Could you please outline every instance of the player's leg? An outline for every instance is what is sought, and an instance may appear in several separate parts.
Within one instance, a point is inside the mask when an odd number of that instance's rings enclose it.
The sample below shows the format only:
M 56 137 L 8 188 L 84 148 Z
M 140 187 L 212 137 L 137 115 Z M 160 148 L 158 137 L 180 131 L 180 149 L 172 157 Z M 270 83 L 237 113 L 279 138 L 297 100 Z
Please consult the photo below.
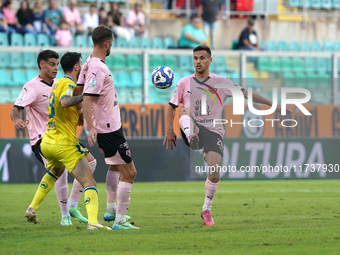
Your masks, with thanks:
M 107 173 L 106 179 L 107 197 L 107 207 L 104 216 L 104 220 L 109 222 L 115 220 L 116 212 L 116 207 L 117 191 L 119 178 L 120 174 L 118 169 L 115 166 L 111 165 L 108 170 Z
M 78 181 L 77 179 L 74 179 L 73 185 L 68 203 L 68 209 L 71 216 L 75 218 L 79 221 L 81 222 L 88 223 L 88 220 L 80 213 L 78 205 L 79 200 L 84 188 L 83 187 Z M 88 152 L 88 154 L 86 157 L 87 160 L 90 168 L 92 172 L 92 174 L 95 170 L 97 163 L 96 159 L 94 158 L 92 154 Z
M 222 158 L 222 156 L 218 153 L 214 151 L 208 151 L 205 156 L 205 160 L 207 163 L 208 167 L 214 166 L 213 167 L 215 168 L 210 168 L 209 167 L 210 171 L 206 180 L 205 187 L 205 197 L 204 204 L 202 208 L 202 212 L 201 217 L 203 218 L 205 226 L 206 225 L 214 225 L 214 222 L 211 216 L 211 209 L 214 197 L 218 187 L 220 180 L 220 173 L 218 170 L 218 166 L 220 166 Z
M 55 185 L 55 189 L 59 205 L 61 212 L 61 220 L 60 225 L 72 225 L 71 219 L 68 208 L 68 190 L 69 192 L 68 185 L 68 175 L 67 171 L 64 171 L 63 173 L 56 182 Z
M 75 164 L 71 173 L 79 182 L 84 188 L 84 196 L 85 206 L 87 211 L 88 217 L 88 229 L 93 230 L 109 230 L 111 229 L 102 225 L 98 223 L 97 215 L 98 217 L 98 193 L 96 187 L 96 183 L 93 178 L 93 174 L 86 159 L 82 158 Z
M 117 169 L 120 173 L 120 179 L 117 191 L 117 210 L 114 224 L 112 229 L 139 229 L 126 221 L 126 215 L 130 202 L 130 195 L 133 183 L 137 172 L 134 165 L 133 160 L 132 162 L 122 165 L 115 165 L 115 169 Z
M 196 126 L 194 121 L 191 117 L 189 108 L 183 107 L 179 110 L 179 124 L 182 131 L 185 135 L 189 143 L 189 146 L 193 149 L 197 149 L 199 148 L 198 143 L 199 139 L 197 135 L 198 131 L 198 127 Z
M 49 192 L 53 187 L 55 183 L 63 172 L 65 168 L 61 167 L 63 168 L 56 168 L 50 171 L 44 175 L 40 183 L 32 201 L 25 213 L 25 217 L 26 217 L 28 222 L 38 223 L 37 211 L 40 204 Z

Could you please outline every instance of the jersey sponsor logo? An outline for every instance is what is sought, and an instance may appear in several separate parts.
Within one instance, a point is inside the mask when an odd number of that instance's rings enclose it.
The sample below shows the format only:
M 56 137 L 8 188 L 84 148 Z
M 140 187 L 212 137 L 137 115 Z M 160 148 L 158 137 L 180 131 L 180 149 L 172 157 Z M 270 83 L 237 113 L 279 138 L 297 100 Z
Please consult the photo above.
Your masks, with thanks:
M 71 89 L 67 89 L 66 94 L 71 97 L 73 96 L 73 90 Z
M 90 88 L 94 88 L 96 85 L 96 79 L 91 79 L 90 82 L 89 86 Z
M 24 93 L 20 93 L 17 100 L 19 101 L 23 101 L 23 100 L 25 96 L 25 94 Z
M 90 203 L 91 199 L 88 197 L 87 196 L 84 202 L 84 205 L 86 205 Z
M 48 186 L 49 185 L 45 182 L 43 180 L 40 184 L 40 186 L 42 189 L 46 189 Z

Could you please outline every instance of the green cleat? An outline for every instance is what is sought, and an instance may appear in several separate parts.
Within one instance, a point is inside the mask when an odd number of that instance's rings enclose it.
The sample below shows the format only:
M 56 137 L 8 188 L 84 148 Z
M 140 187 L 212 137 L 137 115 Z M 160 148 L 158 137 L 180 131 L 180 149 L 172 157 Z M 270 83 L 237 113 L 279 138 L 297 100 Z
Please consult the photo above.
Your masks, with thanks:
M 106 210 L 104 215 L 103 217 L 104 221 L 111 222 L 109 221 L 114 221 L 115 219 L 116 213 L 111 214 L 111 213 L 108 212 L 108 210 Z M 130 216 L 126 215 L 126 222 L 129 222 L 131 218 Z
M 79 210 L 81 210 L 77 207 L 75 208 L 69 208 L 69 212 L 71 216 L 78 220 L 80 222 L 88 223 L 88 219 L 87 219 L 83 216 L 82 215 Z
M 64 226 L 68 226 L 73 225 L 71 221 L 71 217 L 70 216 L 66 216 L 63 218 L 62 219 L 60 223 L 60 225 Z
M 134 226 L 127 222 L 126 222 L 122 224 L 117 224 L 115 221 L 112 228 L 114 230 L 129 229 L 139 229 L 139 228 Z

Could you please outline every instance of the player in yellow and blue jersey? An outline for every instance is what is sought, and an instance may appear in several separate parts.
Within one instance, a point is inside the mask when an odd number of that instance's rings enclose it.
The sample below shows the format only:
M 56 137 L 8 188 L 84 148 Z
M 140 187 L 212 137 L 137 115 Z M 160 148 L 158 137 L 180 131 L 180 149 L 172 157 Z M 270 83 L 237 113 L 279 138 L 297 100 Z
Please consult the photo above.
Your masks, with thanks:
M 83 99 L 83 95 L 73 96 L 82 63 L 81 54 L 73 52 L 68 52 L 61 58 L 61 65 L 65 73 L 65 77 L 57 81 L 52 89 L 48 108 L 49 119 L 47 129 L 43 137 L 41 145 L 41 150 L 47 160 L 47 166 L 48 174 L 44 176 L 32 201 L 25 215 L 29 221 L 37 217 L 37 211 L 32 208 L 37 208 L 42 201 L 66 168 L 80 183 L 84 188 L 84 195 L 85 205 L 88 215 L 88 224 L 87 229 L 92 230 L 110 230 L 112 229 L 98 223 L 97 217 L 98 213 L 98 196 L 95 181 L 91 170 L 85 157 L 85 153 L 76 136 L 76 128 L 78 124 L 79 116 L 79 112 L 78 108 L 81 108 L 81 103 Z

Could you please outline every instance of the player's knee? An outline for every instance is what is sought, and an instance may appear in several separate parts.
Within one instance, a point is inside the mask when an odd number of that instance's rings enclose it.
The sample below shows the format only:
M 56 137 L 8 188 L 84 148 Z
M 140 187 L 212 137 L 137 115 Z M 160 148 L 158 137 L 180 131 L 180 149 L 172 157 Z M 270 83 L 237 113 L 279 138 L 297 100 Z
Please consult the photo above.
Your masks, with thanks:
M 182 107 L 179 111 L 179 117 L 180 117 L 184 115 L 189 115 L 190 117 L 190 112 L 188 108 L 184 107 Z
M 213 178 L 215 177 L 209 178 L 211 177 L 208 178 L 210 182 L 214 183 L 218 183 L 220 180 L 220 178 L 215 178 L 217 177 Z

